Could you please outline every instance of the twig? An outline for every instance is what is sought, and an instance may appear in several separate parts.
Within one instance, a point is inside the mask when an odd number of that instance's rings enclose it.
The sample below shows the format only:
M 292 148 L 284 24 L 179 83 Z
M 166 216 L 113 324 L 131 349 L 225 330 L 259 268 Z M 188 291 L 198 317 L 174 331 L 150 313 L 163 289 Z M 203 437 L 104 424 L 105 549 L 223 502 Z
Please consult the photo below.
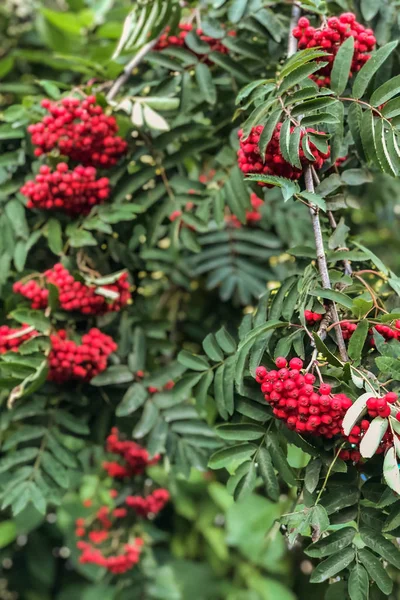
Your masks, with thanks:
M 122 74 L 116 79 L 109 91 L 106 97 L 107 101 L 112 101 L 115 97 L 119 91 L 121 87 L 125 84 L 131 75 L 134 68 L 136 68 L 142 61 L 147 54 L 157 43 L 163 32 L 161 32 L 158 36 L 143 46 L 141 49 L 125 67 Z

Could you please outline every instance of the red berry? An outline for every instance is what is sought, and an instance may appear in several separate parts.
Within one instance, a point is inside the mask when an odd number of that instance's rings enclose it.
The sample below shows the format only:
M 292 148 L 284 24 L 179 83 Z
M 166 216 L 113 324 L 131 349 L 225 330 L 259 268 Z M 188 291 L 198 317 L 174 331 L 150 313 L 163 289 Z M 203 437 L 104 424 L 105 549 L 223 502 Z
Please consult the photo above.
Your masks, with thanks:
M 287 362 L 286 358 L 282 357 L 278 357 L 275 361 L 275 364 L 278 369 L 282 369 L 286 367 L 287 366 Z
M 289 367 L 292 369 L 297 370 L 301 370 L 303 367 L 303 362 L 301 359 L 297 358 L 294 358 L 289 361 Z

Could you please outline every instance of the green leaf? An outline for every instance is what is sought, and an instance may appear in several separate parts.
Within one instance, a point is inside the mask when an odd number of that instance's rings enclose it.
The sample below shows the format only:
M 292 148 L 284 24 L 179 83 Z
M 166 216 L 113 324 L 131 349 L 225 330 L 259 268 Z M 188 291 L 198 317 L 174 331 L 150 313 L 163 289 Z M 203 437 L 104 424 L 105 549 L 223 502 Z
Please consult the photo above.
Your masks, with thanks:
M 367 401 L 371 396 L 371 392 L 367 392 L 361 395 L 352 405 L 347 411 L 343 420 L 342 425 L 343 431 L 346 436 L 350 435 L 350 431 L 358 421 L 367 411 L 367 407 L 366 405 Z
M 5 520 L 0 523 L 0 549 L 4 548 L 14 541 L 17 536 L 17 530 L 16 523 L 11 520 Z
M 336 356 L 332 354 L 316 332 L 313 332 L 313 336 L 315 345 L 319 352 L 323 354 L 331 365 L 339 367 L 343 367 L 342 363 Z
M 357 328 L 352 335 L 349 342 L 348 349 L 348 354 L 350 358 L 354 361 L 360 361 L 361 357 L 364 346 L 368 333 L 369 328 L 369 324 L 367 320 L 361 320 L 357 326 Z
M 215 469 L 220 469 L 229 466 L 232 462 L 237 461 L 243 461 L 249 458 L 256 452 L 257 448 L 255 445 L 247 443 L 242 444 L 219 450 L 212 455 L 210 459 L 208 464 L 210 468 Z
M 328 64 L 327 62 L 309 62 L 309 63 L 298 66 L 284 77 L 279 89 L 280 94 L 294 87 L 303 80 L 310 75 L 319 70 Z M 317 95 L 317 92 L 314 94 Z
M 316 206 L 326 212 L 326 203 L 325 199 L 321 196 L 319 194 L 305 191 L 304 191 L 299 194 L 299 195 L 314 206 Z
M 20 323 L 26 324 L 33 327 L 37 330 L 44 333 L 48 333 L 50 330 L 50 322 L 48 318 L 42 313 L 44 312 L 29 309 L 21 308 L 22 309 L 17 309 L 11 312 L 10 316 L 14 319 Z M 22 330 L 27 328 L 23 327 Z
M 133 383 L 128 389 L 125 393 L 121 401 L 118 405 L 116 409 L 116 416 L 121 417 L 130 415 L 143 405 L 148 397 L 148 393 L 146 389 L 142 384 L 138 383 Z
M 342 94 L 346 87 L 350 73 L 354 50 L 354 38 L 350 37 L 342 44 L 341 44 L 335 58 L 331 74 L 331 81 L 330 88 L 338 95 Z
M 237 347 L 234 338 L 228 333 L 223 326 L 215 335 L 217 341 L 222 350 L 227 354 L 233 354 L 236 350 Z
M 54 414 L 54 418 L 57 423 L 62 426 L 66 429 L 76 434 L 81 435 L 87 435 L 90 431 L 87 425 L 79 419 L 73 415 L 61 409 L 57 409 Z
M 363 111 L 360 105 L 356 103 L 352 103 L 349 107 L 348 112 L 348 122 L 351 134 L 353 138 L 356 147 L 361 159 L 365 160 L 364 150 L 361 137 L 361 128 L 363 113 Z
M 228 12 L 228 19 L 233 23 L 239 23 L 246 11 L 248 0 L 233 0 L 229 7 Z
M 235 379 L 239 387 L 242 383 L 243 375 L 247 358 L 252 347 L 258 339 L 268 331 L 274 329 L 287 326 L 289 324 L 278 320 L 274 320 L 266 323 L 255 328 L 241 340 L 235 357 L 236 363 L 236 375 Z
M 100 387 L 105 385 L 109 385 L 127 383 L 133 381 L 134 375 L 127 366 L 123 365 L 111 365 L 107 370 L 93 378 L 90 382 L 90 384 L 96 387 Z
M 156 424 L 159 413 L 158 409 L 155 404 L 151 401 L 147 401 L 141 417 L 139 421 L 135 427 L 133 431 L 133 438 L 142 438 L 150 432 Z
M 52 252 L 57 255 L 61 254 L 63 249 L 62 238 L 62 229 L 59 221 L 54 218 L 50 218 L 47 224 L 47 236 L 49 247 Z
M 345 527 L 321 539 L 317 542 L 310 545 L 304 551 L 309 557 L 320 558 L 339 552 L 351 544 L 357 531 L 352 527 Z
M 308 463 L 306 468 L 304 482 L 306 489 L 312 494 L 317 488 L 322 467 L 322 463 L 321 459 L 317 458 Z
M 281 188 L 283 197 L 285 202 L 291 199 L 295 194 L 300 192 L 300 188 L 296 181 L 290 180 L 282 177 L 269 175 L 256 175 L 248 175 L 245 180 L 249 181 L 260 182 L 265 183 Z
M 199 62 L 195 68 L 195 73 L 197 82 L 202 93 L 206 101 L 207 102 L 212 105 L 215 104 L 217 97 L 215 85 L 209 68 L 206 64 Z
M 374 264 L 383 274 L 387 275 L 389 274 L 389 270 L 388 269 L 384 264 L 373 252 L 363 245 L 358 242 L 353 241 L 353 244 L 363 251 Z
M 45 451 L 41 457 L 41 466 L 52 479 L 61 487 L 65 489 L 69 488 L 69 476 L 67 471 L 64 466 L 53 457 L 50 453 Z
M 334 514 L 342 509 L 347 507 L 352 506 L 359 500 L 359 490 L 351 485 L 346 488 L 346 494 L 343 494 L 343 490 L 339 488 L 335 489 L 327 494 L 324 495 L 322 499 L 321 504 L 326 508 L 328 515 Z
M 301 127 L 295 127 L 293 131 L 290 136 L 289 145 L 288 150 L 289 158 L 288 162 L 297 168 L 302 170 L 302 165 L 299 156 L 300 143 L 301 133 Z
M 360 531 L 362 541 L 370 548 L 372 549 L 384 559 L 398 569 L 400 568 L 400 554 L 397 548 L 390 542 L 381 535 L 372 530 L 362 527 Z
M 396 47 L 398 43 L 397 41 L 393 41 L 380 48 L 372 53 L 370 58 L 360 70 L 354 81 L 352 93 L 353 97 L 357 99 L 361 98 L 365 92 L 372 78 L 378 71 L 381 66 Z
M 216 427 L 216 431 L 217 435 L 223 439 L 229 440 L 246 441 L 259 439 L 263 435 L 265 434 L 265 430 L 262 426 L 254 424 L 246 423 L 225 423 Z
M 387 81 L 383 84 L 376 90 L 375 90 L 370 99 L 370 104 L 375 107 L 385 103 L 400 92 L 400 75 L 394 77 Z
M 335 290 L 320 288 L 316 288 L 309 291 L 310 295 L 324 298 L 335 302 L 350 309 L 352 308 L 353 302 L 351 298 L 345 294 L 341 292 Z
M 359 558 L 365 567 L 370 577 L 377 585 L 381 591 L 385 594 L 390 594 L 393 587 L 393 583 L 383 566 L 380 560 L 373 554 L 368 550 L 363 548 L 358 551 Z
M 377 4 L 375 0 L 361 0 L 361 4 L 360 6 L 362 15 L 365 20 L 368 21 L 372 20 L 376 15 L 379 11 L 379 4 Z M 350 600 L 354 600 L 353 598 Z
M 293 107 L 292 111 L 292 116 L 305 115 L 315 111 L 330 107 L 338 101 L 334 98 L 328 97 L 321 97 L 310 100 L 307 100 L 300 103 Z
M 205 357 L 199 356 L 193 354 L 185 350 L 181 350 L 178 355 L 178 362 L 189 369 L 197 371 L 204 371 L 210 369 L 210 365 Z
M 266 405 L 260 404 L 247 398 L 237 397 L 235 404 L 235 410 L 244 416 L 248 417 L 257 421 L 264 422 L 270 417 L 270 412 Z
M 270 432 L 266 440 L 267 444 L 267 448 L 270 453 L 273 463 L 276 469 L 285 482 L 290 486 L 296 486 L 297 484 L 295 476 L 293 471 L 289 465 L 287 461 L 286 457 L 280 445 L 277 437 L 274 433 Z
M 277 123 L 281 120 L 282 109 L 279 108 L 272 112 L 268 118 L 265 124 L 262 132 L 260 136 L 258 145 L 259 147 L 260 156 L 263 157 L 265 156 L 266 149 L 269 143 L 276 128 Z
M 385 456 L 383 468 L 383 475 L 386 482 L 388 486 L 398 494 L 400 494 L 400 476 L 398 462 L 395 447 L 390 447 Z
M 214 334 L 210 332 L 203 341 L 202 345 L 205 352 L 210 359 L 215 362 L 219 362 L 224 360 L 224 355 L 218 343 Z
M 250 81 L 251 77 L 247 70 L 240 64 L 232 58 L 219 52 L 211 52 L 209 55 L 209 59 L 214 63 L 224 69 L 234 77 L 239 82 L 246 83 Z
M 348 584 L 348 589 L 350 600 L 368 600 L 369 596 L 369 578 L 367 572 L 363 566 L 358 563 L 353 567 L 350 573 Z
M 278 479 L 274 469 L 272 461 L 271 456 L 267 449 L 263 447 L 261 447 L 258 452 L 257 457 L 257 465 L 261 476 L 263 480 L 265 485 L 265 489 L 268 496 L 272 501 L 277 502 L 279 498 L 280 493 L 280 489 Z
M 239 481 L 236 486 L 234 493 L 234 497 L 236 501 L 241 501 L 248 497 L 253 491 L 255 487 L 257 474 L 255 465 L 253 461 L 248 463 L 248 467 L 247 471 L 243 477 Z
M 345 548 L 344 550 L 333 555 L 320 563 L 311 574 L 310 581 L 312 583 L 321 583 L 332 577 L 333 577 L 342 571 L 352 563 L 355 557 L 355 550 L 352 548 Z
M 284 159 L 288 162 L 290 162 L 289 150 L 289 146 L 291 133 L 291 124 L 290 119 L 286 119 L 282 124 L 280 132 L 279 142 L 280 148 L 282 154 Z

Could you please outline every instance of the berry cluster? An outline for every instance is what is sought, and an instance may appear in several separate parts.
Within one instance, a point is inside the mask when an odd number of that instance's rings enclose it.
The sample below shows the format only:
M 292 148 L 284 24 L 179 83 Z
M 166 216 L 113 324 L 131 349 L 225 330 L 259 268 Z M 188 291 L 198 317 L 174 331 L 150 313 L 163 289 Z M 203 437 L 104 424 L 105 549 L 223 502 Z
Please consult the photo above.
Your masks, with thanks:
M 322 320 L 323 316 L 322 314 L 316 313 L 309 310 L 305 310 L 304 313 L 305 320 L 307 324 L 312 325 Z
M 128 276 L 126 272 L 122 273 L 114 283 L 102 286 L 103 291 L 118 294 L 116 299 L 110 301 L 104 296 L 96 292 L 96 285 L 91 286 L 76 280 L 61 263 L 57 263 L 41 275 L 41 284 L 52 284 L 58 287 L 60 308 L 66 311 L 76 311 L 86 315 L 100 315 L 110 312 L 120 311 L 130 300 Z M 47 307 L 49 293 L 48 289 L 33 279 L 31 279 L 25 283 L 21 281 L 14 283 L 13 291 L 20 294 L 31 301 L 31 309 L 43 309 Z
M 255 174 L 279 176 L 294 180 L 299 179 L 302 174 L 302 170 L 293 166 L 285 160 L 281 152 L 279 141 L 280 133 L 282 124 L 280 122 L 276 127 L 273 135 L 266 148 L 264 159 L 260 155 L 258 145 L 264 126 L 260 125 L 253 128 L 248 138 L 243 139 L 243 131 L 240 129 L 238 133 L 240 145 L 238 152 L 238 165 L 244 174 Z M 330 149 L 325 153 L 321 152 L 310 140 L 310 150 L 315 159 L 313 164 L 316 169 L 320 169 L 325 161 L 330 157 Z M 302 165 L 311 164 L 305 155 L 301 145 L 301 139 L 305 136 L 304 130 L 301 134 L 299 149 L 299 157 Z M 308 128 L 306 132 L 315 132 L 315 130 Z M 268 184 L 259 183 L 263 186 L 272 187 Z M 291 132 L 295 129 L 291 127 Z
M 149 453 L 143 448 L 135 442 L 127 440 L 121 440 L 118 429 L 114 427 L 107 439 L 106 448 L 108 452 L 121 456 L 125 463 L 122 465 L 115 461 L 103 463 L 103 467 L 111 477 L 118 478 L 130 477 L 142 474 L 147 467 L 156 464 L 159 460 L 161 456 L 157 455 L 150 459 Z
M 156 515 L 161 511 L 169 500 L 170 496 L 168 490 L 161 488 L 154 491 L 146 497 L 138 496 L 127 496 L 125 500 L 126 505 L 134 510 L 137 515 L 148 519 L 150 515 Z
M 58 149 L 60 153 L 81 164 L 105 168 L 115 165 L 119 159 L 127 151 L 127 143 L 120 137 L 116 135 L 118 128 L 115 118 L 105 114 L 102 107 L 95 104 L 96 100 L 94 96 L 89 96 L 82 100 L 71 97 L 63 99 L 59 102 L 52 102 L 46 98 L 41 105 L 51 113 L 40 122 L 29 126 L 28 130 L 31 135 L 33 145 L 37 146 L 34 155 L 39 156 L 54 149 Z
M 72 380 L 89 381 L 107 368 L 107 360 L 110 354 L 116 351 L 117 345 L 111 337 L 102 333 L 98 328 L 91 328 L 88 333 L 82 336 L 82 343 L 78 344 L 74 341 L 68 339 L 66 330 L 59 330 L 57 333 L 50 336 L 51 346 L 51 350 L 49 356 L 49 372 L 48 379 L 57 383 L 63 383 Z
M 27 207 L 48 210 L 59 210 L 71 215 L 88 214 L 93 206 L 101 204 L 110 196 L 109 178 L 103 177 L 96 179 L 96 168 L 79 166 L 70 171 L 68 165 L 63 162 L 58 164 L 55 170 L 46 165 L 41 166 L 38 174 L 34 180 L 27 181 L 21 188 L 20 192 L 28 198 Z
M 95 548 L 88 542 L 81 540 L 77 542 L 77 548 L 82 551 L 79 561 L 83 564 L 94 564 L 102 567 L 114 574 L 121 574 L 126 572 L 139 562 L 141 550 L 144 542 L 142 538 L 135 538 L 134 543 L 124 544 L 122 553 L 106 556 L 99 548 Z
M 392 413 L 390 406 L 398 400 L 398 396 L 393 392 L 388 392 L 382 397 L 372 397 L 368 399 L 366 404 L 367 410 L 367 415 L 373 419 L 377 417 L 387 418 Z M 353 426 L 347 439 L 350 444 L 359 446 L 364 435 L 371 425 L 371 421 L 364 417 L 360 423 Z M 381 454 L 394 445 L 392 429 L 388 429 L 385 433 L 375 453 L 376 454 Z M 362 457 L 358 450 L 346 450 L 339 452 L 339 457 L 346 461 L 350 460 L 354 462 L 359 462 Z M 396 419 L 400 421 L 400 413 L 396 413 Z
M 391 414 L 390 405 L 394 403 L 398 400 L 397 394 L 393 392 L 388 392 L 381 398 L 372 397 L 368 399 L 367 404 L 368 415 L 374 418 L 378 416 L 383 417 L 387 417 Z
M 388 325 L 382 324 L 375 324 L 374 328 L 387 342 L 393 339 L 400 340 L 400 320 L 396 320 L 394 328 Z M 343 338 L 346 340 L 350 339 L 357 327 L 357 323 L 352 323 L 348 321 L 342 321 L 340 325 L 342 330 Z M 373 330 L 372 327 L 369 331 L 370 336 L 369 341 L 370 346 L 375 346 L 375 342 L 373 338 Z
M 280 356 L 275 363 L 278 370 L 269 371 L 263 366 L 256 368 L 256 381 L 261 384 L 261 389 L 265 398 L 272 405 L 274 416 L 286 422 L 288 428 L 298 432 L 331 438 L 341 432 L 341 426 L 344 415 L 353 402 L 343 394 L 331 394 L 331 386 L 322 382 L 317 392 L 314 388 L 315 376 L 311 373 L 300 374 L 303 367 L 303 361 L 298 358 L 291 359 L 288 366 L 287 360 Z
M 172 46 L 179 47 L 186 47 L 185 39 L 189 32 L 195 29 L 194 28 L 193 24 L 187 23 L 183 23 L 179 24 L 179 33 L 176 35 L 169 35 L 169 28 L 167 28 L 165 33 L 163 33 L 154 49 L 156 50 L 161 50 Z M 195 31 L 200 40 L 207 43 L 210 47 L 210 51 L 217 52 L 224 54 L 228 54 L 228 49 L 223 45 L 221 41 L 210 36 L 204 34 L 201 28 L 197 28 Z M 234 36 L 237 34 L 233 31 L 229 31 L 228 36 Z
M 257 223 L 261 220 L 262 216 L 260 209 L 264 205 L 264 201 L 260 198 L 254 193 L 251 193 L 250 199 L 252 207 L 252 211 L 246 211 L 246 225 L 253 225 Z M 227 215 L 225 218 L 225 222 L 232 227 L 241 228 L 242 224 L 238 218 L 234 215 Z
M 17 352 L 20 345 L 26 341 L 37 335 L 37 331 L 36 331 L 29 326 L 24 324 L 22 328 L 13 329 L 5 325 L 1 325 L 0 328 L 0 355 L 11 351 L 13 352 Z
M 126 538 L 126 533 L 133 523 L 128 520 L 133 517 L 139 517 L 149 519 L 154 518 L 162 509 L 169 500 L 169 492 L 162 488 L 154 490 L 146 497 L 139 495 L 126 495 L 123 490 L 121 494 L 114 488 L 109 491 L 109 496 L 113 500 L 120 496 L 123 500 L 124 506 L 110 506 L 110 503 L 101 505 L 94 513 L 87 518 L 79 518 L 75 521 L 76 526 L 75 533 L 78 538 L 87 538 L 87 540 L 79 539 L 76 546 L 81 551 L 80 562 L 96 564 L 105 568 L 113 574 L 122 574 L 129 570 L 139 561 L 141 549 L 144 543 L 142 537 L 137 537 L 132 541 L 128 531 L 128 544 Z M 159 457 L 149 460 L 147 451 L 136 443 L 121 440 L 117 429 L 113 428 L 107 439 L 106 450 L 118 454 L 124 458 L 127 464 L 127 476 L 143 474 L 146 467 L 157 461 Z M 92 507 L 93 499 L 87 499 L 83 503 L 86 508 Z M 108 467 L 109 463 L 103 463 L 108 475 L 110 475 Z M 135 524 L 135 534 L 139 525 Z M 124 519 L 123 523 L 119 522 Z
M 337 17 L 332 17 L 327 20 L 327 24 L 317 29 L 311 26 L 309 20 L 304 17 L 300 18 L 297 26 L 292 30 L 293 35 L 298 41 L 298 49 L 301 50 L 306 48 L 319 47 L 327 51 L 327 55 L 317 60 L 327 62 L 328 64 L 310 76 L 319 86 L 329 86 L 332 69 L 337 52 L 346 39 L 352 36 L 354 39 L 354 53 L 351 68 L 351 74 L 358 72 L 361 68 L 370 58 L 370 52 L 374 49 L 376 42 L 374 32 L 356 21 L 356 16 L 352 13 L 345 13 Z

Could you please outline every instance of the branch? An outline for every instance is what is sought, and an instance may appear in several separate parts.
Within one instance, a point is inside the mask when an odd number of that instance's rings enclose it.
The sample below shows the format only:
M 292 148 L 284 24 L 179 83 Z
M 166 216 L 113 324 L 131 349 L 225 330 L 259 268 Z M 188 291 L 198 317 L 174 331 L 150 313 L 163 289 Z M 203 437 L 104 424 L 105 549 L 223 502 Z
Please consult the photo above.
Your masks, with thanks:
M 323 241 L 318 209 L 319 208 L 313 206 L 309 208 L 311 216 L 316 249 L 318 266 L 321 278 L 323 289 L 332 289 Z M 336 325 L 335 330 L 338 348 L 341 358 L 344 362 L 348 361 L 347 351 L 340 325 Z M 314 193 L 314 185 L 311 167 L 309 164 L 305 169 L 304 173 L 306 189 L 309 192 Z M 339 321 L 336 305 L 332 301 L 331 308 L 331 313 L 333 321 L 335 322 Z
M 119 91 L 122 86 L 126 83 L 131 75 L 133 70 L 140 64 L 145 57 L 153 48 L 157 43 L 163 32 L 161 32 L 158 36 L 143 46 L 141 49 L 125 67 L 122 74 L 115 81 L 109 91 L 106 97 L 107 101 L 109 102 L 113 100 Z
M 323 289 L 332 289 L 323 241 L 318 208 L 312 205 L 309 210 L 311 216 L 315 242 L 318 266 L 322 283 Z M 301 13 L 300 7 L 293 3 L 292 8 L 290 26 L 288 41 L 288 57 L 292 56 L 297 50 L 297 41 L 292 35 L 292 30 L 297 23 Z M 338 348 L 341 358 L 344 362 L 348 361 L 347 351 L 343 337 L 342 331 L 339 324 L 335 328 Z M 314 193 L 314 185 L 312 168 L 309 164 L 305 169 L 304 173 L 306 189 L 309 192 Z M 340 321 L 339 319 L 335 303 L 331 302 L 330 314 L 334 322 Z
M 297 50 L 297 41 L 292 34 L 292 29 L 296 26 L 299 19 L 301 15 L 301 10 L 299 5 L 293 4 L 292 8 L 290 24 L 289 25 L 288 48 L 288 58 L 295 54 Z

